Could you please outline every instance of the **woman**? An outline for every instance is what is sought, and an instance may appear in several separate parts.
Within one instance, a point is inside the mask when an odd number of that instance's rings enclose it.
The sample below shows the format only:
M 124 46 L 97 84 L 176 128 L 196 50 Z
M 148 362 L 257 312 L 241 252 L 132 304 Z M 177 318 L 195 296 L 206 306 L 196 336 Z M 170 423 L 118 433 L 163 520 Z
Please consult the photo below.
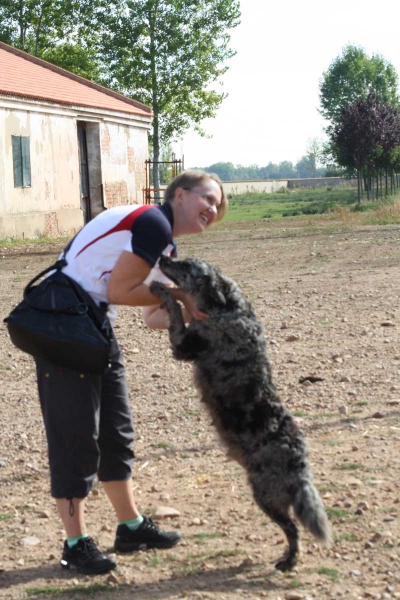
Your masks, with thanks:
M 133 440 L 133 424 L 127 390 L 124 364 L 118 345 L 114 341 L 110 368 L 103 377 L 59 368 L 37 359 L 37 368 L 39 395 L 47 434 L 51 482 L 51 490 L 66 531 L 66 537 L 61 565 L 88 574 L 106 573 L 117 565 L 113 559 L 101 554 L 93 540 L 87 535 L 84 517 L 85 499 L 92 488 L 95 475 L 101 481 L 117 515 L 118 523 L 114 548 L 122 553 L 147 548 L 169 548 L 180 541 L 180 532 L 163 532 L 147 517 L 139 514 L 133 495 L 132 470 L 134 455 L 131 447 Z M 186 171 L 177 176 L 167 188 L 163 206 L 120 206 L 105 211 L 86 225 L 73 240 L 67 255 L 68 265 L 62 270 L 78 282 L 99 303 L 107 303 L 111 323 L 116 317 L 115 305 L 143 306 L 143 317 L 149 328 L 168 328 L 167 314 L 149 290 L 151 280 L 166 280 L 156 265 L 161 254 L 176 256 L 175 238 L 182 235 L 200 233 L 224 216 L 228 204 L 219 177 L 200 171 Z M 176 287 L 172 294 L 181 302 L 185 320 L 208 318 L 197 309 L 191 296 Z

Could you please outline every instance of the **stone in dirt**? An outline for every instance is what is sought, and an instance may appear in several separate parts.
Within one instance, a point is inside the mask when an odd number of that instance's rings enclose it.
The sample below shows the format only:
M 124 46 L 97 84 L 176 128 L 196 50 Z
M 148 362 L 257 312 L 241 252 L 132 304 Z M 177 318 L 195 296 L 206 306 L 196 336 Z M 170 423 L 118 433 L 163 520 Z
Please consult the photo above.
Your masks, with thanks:
M 178 517 L 180 516 L 180 512 L 177 510 L 171 507 L 170 507 L 161 506 L 157 507 L 152 516 L 152 518 L 157 519 L 163 519 L 167 518 Z
M 34 546 L 40 543 L 40 539 L 35 536 L 29 536 L 21 539 L 21 543 L 27 546 Z

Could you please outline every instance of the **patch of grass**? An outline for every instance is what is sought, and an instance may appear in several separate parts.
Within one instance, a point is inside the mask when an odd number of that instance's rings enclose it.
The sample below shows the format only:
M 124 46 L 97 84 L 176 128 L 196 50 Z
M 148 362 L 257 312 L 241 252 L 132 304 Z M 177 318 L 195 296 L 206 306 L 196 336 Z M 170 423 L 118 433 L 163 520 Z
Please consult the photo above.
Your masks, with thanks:
M 360 407 L 367 406 L 369 403 L 366 401 L 360 401 L 355 403 L 354 402 L 353 407 Z
M 325 575 L 331 579 L 331 581 L 337 581 L 340 577 L 340 575 L 338 571 L 334 569 L 332 569 L 325 567 L 320 567 L 316 572 L 321 575 Z
M 292 416 L 297 417 L 301 417 L 306 416 L 307 413 L 304 411 L 293 411 L 291 412 Z
M 339 534 L 336 538 L 338 541 L 342 541 L 355 542 L 359 541 L 359 539 L 355 534 L 351 533 L 341 533 L 343 534 Z
M 339 508 L 340 507 L 327 507 L 326 510 L 327 517 L 332 519 L 335 518 L 346 518 L 349 514 L 347 510 Z
M 6 247 L 11 246 L 15 246 L 27 244 L 36 244 L 65 242 L 71 239 L 67 236 L 65 237 L 53 238 L 49 237 L 27 238 L 25 239 L 9 237 L 8 238 L 0 239 L 0 245 Z
M 185 411 L 183 414 L 184 417 L 188 417 L 197 416 L 199 415 L 199 411 Z M 198 395 L 194 396 L 192 397 L 198 397 L 196 396 Z
M 0 521 L 6 521 L 11 519 L 11 515 L 6 513 L 0 513 Z
M 318 486 L 319 493 L 322 495 L 328 492 L 335 491 L 341 488 L 340 487 L 339 485 L 334 483 L 331 483 L 324 486 Z
M 331 212 L 338 206 L 351 207 L 356 206 L 357 190 L 353 188 L 339 188 L 329 191 L 323 188 L 313 189 L 304 188 L 284 193 L 279 192 L 271 193 L 248 192 L 231 196 L 229 210 L 224 221 L 259 220 L 263 218 L 274 219 L 285 217 L 303 217 L 303 215 L 318 215 Z
M 171 450 L 175 449 L 176 447 L 172 444 L 164 442 L 160 442 L 160 443 L 151 444 L 153 448 Z
M 210 533 L 202 533 L 193 535 L 193 538 L 198 540 L 211 539 L 217 538 L 221 537 L 222 534 L 219 532 L 214 532 Z
M 295 578 L 290 581 L 289 586 L 292 589 L 297 589 L 301 588 L 303 584 L 296 578 Z
M 389 513 L 396 513 L 398 512 L 398 508 L 394 507 L 384 507 L 378 510 L 382 511 L 380 512 Z
M 335 467 L 340 470 L 350 471 L 359 470 L 365 470 L 365 466 L 360 463 L 344 463 L 336 465 L 338 466 Z
M 79 597 L 86 596 L 91 596 L 104 591 L 110 592 L 115 591 L 116 588 L 112 588 L 104 584 L 95 583 L 88 585 L 80 584 L 72 587 L 64 588 L 57 586 L 47 586 L 26 588 L 26 592 L 28 596 L 49 596 L 53 597 L 59 595 L 79 595 Z
M 148 566 L 152 568 L 156 568 L 157 567 L 161 564 L 162 560 L 161 559 L 158 555 L 154 555 L 153 558 L 152 556 L 148 562 Z
M 37 480 L 37 477 L 32 475 L 27 474 L 25 475 L 19 475 L 14 478 L 14 481 L 17 482 L 28 483 L 32 483 Z

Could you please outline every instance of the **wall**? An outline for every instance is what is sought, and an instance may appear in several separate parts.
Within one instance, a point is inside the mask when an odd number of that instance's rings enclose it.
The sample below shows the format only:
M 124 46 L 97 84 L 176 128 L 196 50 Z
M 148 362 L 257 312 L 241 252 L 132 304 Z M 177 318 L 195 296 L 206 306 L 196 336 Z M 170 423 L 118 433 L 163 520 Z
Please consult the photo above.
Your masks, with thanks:
M 148 148 L 147 131 L 136 127 L 132 127 L 125 124 L 118 124 L 110 122 L 103 122 L 100 129 L 100 140 L 102 159 L 102 171 L 104 190 L 104 205 L 108 208 L 118 205 L 138 203 L 143 204 L 143 189 L 145 185 L 145 173 L 144 162 L 148 157 Z
M 281 188 L 295 189 L 305 187 L 311 188 L 328 186 L 335 187 L 343 185 L 352 187 L 357 186 L 357 179 L 347 179 L 339 177 L 329 177 L 325 178 L 313 178 L 299 179 L 279 180 L 257 181 L 245 181 L 223 182 L 225 193 L 235 195 L 246 193 L 271 193 L 275 192 Z
M 0 109 L 0 131 L 5 132 L 0 138 L 0 238 L 9 236 L 16 237 L 34 237 L 40 235 L 58 235 L 80 226 L 82 222 L 82 214 L 79 203 L 79 170 L 76 137 L 73 120 L 67 115 L 60 115 L 25 110 L 21 107 Z M 11 135 L 30 136 L 31 188 L 14 188 Z

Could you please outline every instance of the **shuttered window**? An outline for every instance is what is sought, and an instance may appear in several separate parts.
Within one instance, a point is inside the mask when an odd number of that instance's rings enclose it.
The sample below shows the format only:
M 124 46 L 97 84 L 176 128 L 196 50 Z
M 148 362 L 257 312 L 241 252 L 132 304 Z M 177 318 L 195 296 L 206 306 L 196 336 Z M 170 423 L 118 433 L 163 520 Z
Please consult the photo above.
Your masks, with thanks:
M 31 185 L 30 151 L 30 138 L 27 136 L 12 136 L 13 161 L 14 175 L 14 187 L 30 187 Z

